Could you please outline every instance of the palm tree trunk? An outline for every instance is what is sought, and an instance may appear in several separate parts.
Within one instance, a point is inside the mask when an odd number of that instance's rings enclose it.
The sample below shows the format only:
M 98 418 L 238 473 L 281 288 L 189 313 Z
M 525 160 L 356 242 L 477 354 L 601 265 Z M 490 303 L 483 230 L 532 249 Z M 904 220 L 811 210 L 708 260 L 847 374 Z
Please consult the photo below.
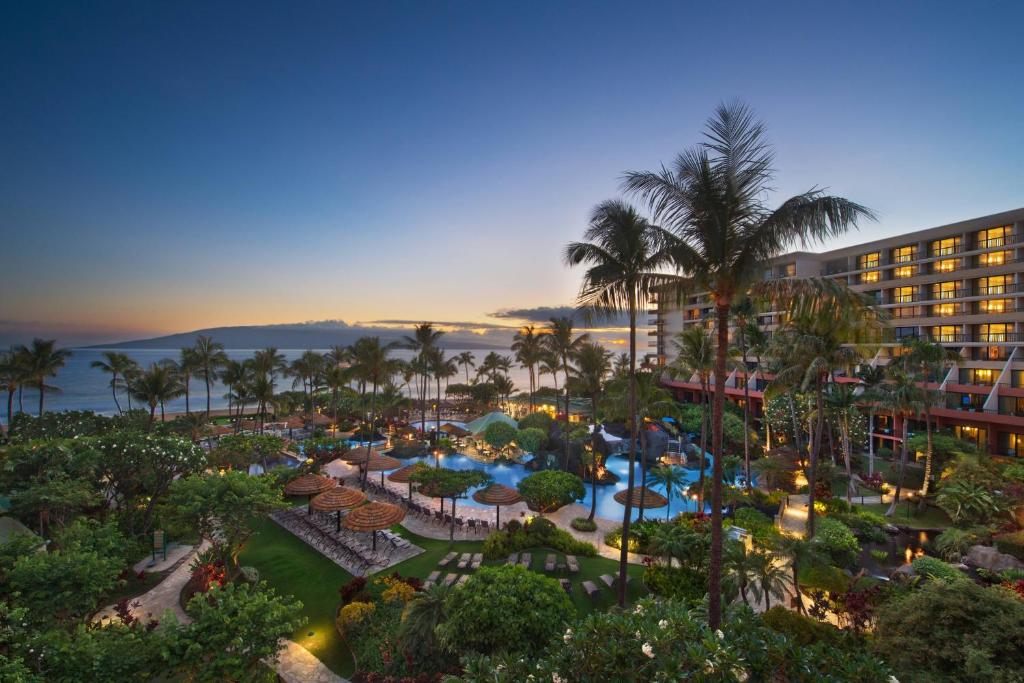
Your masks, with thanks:
M 184 394 L 186 406 L 186 415 L 190 415 L 190 389 L 189 391 L 190 377 L 186 374 L 183 379 L 184 389 Z
M 868 476 L 872 477 L 874 473 L 875 456 L 874 449 L 874 410 L 872 407 L 869 411 L 869 469 Z
M 12 433 L 12 421 L 13 407 L 14 391 L 13 387 L 8 389 L 7 404 L 7 436 L 9 441 Z
M 797 564 L 793 561 L 792 566 L 792 578 L 793 582 L 795 599 L 798 613 L 803 614 L 805 610 L 801 596 L 800 586 L 798 577 L 799 571 Z
M 211 411 L 211 392 L 210 371 L 207 367 L 204 372 L 204 376 L 206 392 L 206 415 L 208 419 Z
M 647 467 L 647 444 L 646 429 L 640 429 L 640 440 L 641 450 L 640 454 L 641 474 L 641 487 L 646 489 Z M 638 508 L 638 522 L 643 521 L 644 509 L 644 499 L 642 496 Z
M 924 412 L 926 425 L 926 454 L 924 479 L 921 491 L 921 499 L 920 504 L 922 508 L 925 503 L 925 497 L 928 495 L 932 473 L 933 455 L 933 442 L 932 425 L 930 405 L 926 403 Z
M 454 540 L 455 517 L 456 515 L 456 496 L 452 496 L 452 502 L 451 511 L 452 521 L 450 529 L 450 541 Z
M 635 296 L 631 290 L 629 297 L 628 308 L 630 335 L 629 336 L 629 411 L 630 437 L 629 448 L 629 466 L 627 484 L 627 500 L 624 507 L 617 591 L 617 602 L 619 607 L 625 607 L 628 560 L 628 550 L 631 516 L 631 498 L 635 483 L 634 464 L 637 433 L 635 417 L 636 405 L 636 303 Z
M 726 367 L 728 347 L 728 325 L 730 305 L 727 301 L 717 301 L 716 306 L 716 331 L 718 336 L 714 371 L 715 379 L 715 389 L 712 416 L 712 455 L 713 461 L 712 484 L 712 510 L 711 541 L 709 567 L 709 590 L 708 623 L 712 630 L 718 629 L 721 623 L 721 594 L 723 538 L 722 525 L 723 433 L 723 421 L 725 398 L 724 386 L 726 378 Z
M 440 376 L 435 376 L 436 381 L 437 403 L 435 408 L 436 428 L 436 432 L 439 439 L 440 434 L 440 422 L 441 400 Z
M 710 399 L 709 393 L 710 389 L 709 384 L 702 375 L 701 381 L 702 387 L 701 416 L 701 428 L 699 462 L 698 499 L 697 513 L 703 516 L 704 508 L 705 474 L 706 465 L 707 441 L 708 406 Z
M 43 415 L 44 406 L 45 384 L 44 379 L 40 379 L 38 383 L 39 396 L 38 411 L 39 416 Z
M 889 508 L 884 516 L 890 517 L 895 514 L 900 498 L 907 459 L 908 421 L 907 416 L 903 416 L 901 453 L 899 470 L 893 499 Z
M 852 446 L 850 436 L 850 430 L 848 416 L 844 415 L 841 419 L 841 429 L 846 472 L 847 476 L 847 503 L 852 505 L 852 498 L 855 492 L 855 485 L 852 479 Z
M 744 432 L 743 436 L 744 448 L 744 467 L 745 485 L 747 490 L 751 491 L 751 473 L 750 466 L 749 435 L 750 407 L 749 382 L 749 368 L 747 358 L 747 349 L 744 341 L 743 345 L 742 358 L 744 369 Z
M 376 412 L 376 404 L 377 382 L 374 380 L 372 387 L 371 409 L 369 431 L 366 444 L 368 451 L 370 449 L 374 432 L 374 427 Z M 361 490 L 365 492 L 368 473 L 368 468 L 364 468 L 364 470 L 361 482 Z
M 568 471 L 570 452 L 569 421 L 570 400 L 569 381 L 569 371 L 568 356 L 563 356 L 563 373 L 565 377 L 564 387 L 565 391 L 565 411 L 563 423 L 564 423 L 564 436 L 565 446 L 564 465 L 563 470 Z
M 117 396 L 116 386 L 117 388 L 117 374 L 115 371 L 112 375 L 111 384 L 112 394 L 117 409 L 119 414 L 123 414 Z
M 808 537 L 813 537 L 815 530 L 815 495 L 817 467 L 824 429 L 824 401 L 822 380 L 819 374 L 815 387 L 816 399 L 817 423 L 814 430 L 813 441 L 809 457 L 808 477 L 808 508 L 807 529 Z

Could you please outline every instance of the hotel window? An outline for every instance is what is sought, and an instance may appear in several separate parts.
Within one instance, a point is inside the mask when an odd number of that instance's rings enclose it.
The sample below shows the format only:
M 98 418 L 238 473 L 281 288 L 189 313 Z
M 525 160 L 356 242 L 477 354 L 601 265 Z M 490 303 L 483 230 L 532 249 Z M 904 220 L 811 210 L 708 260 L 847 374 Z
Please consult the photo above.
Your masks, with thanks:
M 1005 250 L 981 254 L 977 256 L 978 266 L 982 267 L 987 266 L 999 266 L 1013 261 L 1011 251 Z
M 906 246 L 904 247 L 894 248 L 891 253 L 892 263 L 905 263 L 914 260 L 916 257 L 916 248 L 913 246 Z
M 1002 226 L 980 231 L 977 234 L 977 246 L 981 249 L 998 247 L 1010 243 L 1012 239 L 1011 230 L 1011 226 Z
M 957 282 L 953 281 L 934 283 L 932 286 L 932 299 L 951 299 L 957 297 Z
M 1006 276 L 993 276 L 985 278 L 978 279 L 979 288 L 978 290 L 979 294 L 1003 294 L 1008 293 L 1009 278 Z
M 916 288 L 912 286 L 906 286 L 904 287 L 898 287 L 893 289 L 893 303 L 909 303 L 915 300 Z
M 962 384 L 972 385 L 991 386 L 995 379 L 995 373 L 992 369 L 972 368 L 961 368 L 959 374 L 959 383 Z
M 858 257 L 858 269 L 861 270 L 876 268 L 880 265 L 880 252 L 872 252 Z M 880 275 L 878 271 L 868 271 L 860 274 L 859 283 L 871 283 L 879 281 Z
M 997 435 L 999 454 L 1009 456 L 1015 456 L 1019 454 L 1024 447 L 1024 434 L 1004 432 L 998 432 Z M 1020 415 L 1022 414 L 1019 409 L 1022 406 L 1018 406 L 1015 414 Z
M 986 324 L 980 325 L 980 341 L 987 342 L 1003 342 L 1007 341 L 1007 335 L 1011 329 L 1011 324 L 998 323 L 996 324 Z
M 1013 310 L 1013 304 L 1012 300 L 1006 299 L 993 299 L 989 300 L 983 300 L 978 302 L 978 313 L 999 314 Z
M 954 434 L 957 438 L 974 443 L 980 451 L 987 452 L 987 429 L 965 425 L 954 425 Z
M 932 273 L 947 273 L 956 271 L 959 267 L 959 259 L 944 259 L 932 263 Z
M 931 244 L 931 252 L 933 256 L 942 256 L 955 254 L 960 251 L 961 238 L 957 236 L 934 241 Z
M 957 337 L 959 333 L 959 327 L 951 325 L 945 325 L 941 326 L 935 326 L 931 328 L 931 334 L 933 341 L 944 343 L 952 343 L 957 341 Z
M 917 336 L 917 331 L 915 327 L 895 327 L 895 336 L 897 340 L 901 340 L 905 338 L 911 338 Z
M 892 317 L 897 319 L 917 317 L 917 308 L 913 306 L 908 307 L 898 307 L 891 310 Z
M 780 277 L 796 277 L 796 270 L 795 263 L 790 263 L 784 265 L 780 267 Z
M 932 316 L 945 317 L 952 316 L 957 314 L 957 305 L 953 303 L 943 303 L 932 306 Z
M 915 266 L 899 266 L 894 269 L 893 275 L 894 279 L 901 279 L 906 278 L 913 277 L 915 273 Z

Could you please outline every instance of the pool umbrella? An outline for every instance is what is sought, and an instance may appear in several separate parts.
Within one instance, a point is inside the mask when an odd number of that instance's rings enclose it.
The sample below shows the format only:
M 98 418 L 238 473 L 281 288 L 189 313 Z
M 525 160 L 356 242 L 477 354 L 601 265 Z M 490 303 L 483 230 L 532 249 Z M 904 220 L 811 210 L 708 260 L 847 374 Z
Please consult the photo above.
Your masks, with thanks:
M 388 480 L 397 483 L 408 483 L 409 487 L 409 498 L 412 499 L 412 481 L 411 476 L 416 472 L 425 467 L 422 463 L 415 463 L 396 470 L 387 475 Z
M 373 453 L 366 462 L 365 465 L 367 472 L 373 471 L 377 471 L 381 472 L 381 486 L 384 487 L 384 472 L 396 469 L 402 466 L 401 461 L 395 458 L 377 453 Z
M 629 499 L 631 507 L 649 509 L 662 507 L 668 505 L 668 499 L 662 495 L 645 487 L 634 487 L 631 497 L 628 495 L 629 489 L 624 489 L 614 494 L 613 499 L 621 504 L 626 505 Z
M 347 529 L 358 532 L 371 532 L 373 536 L 372 547 L 376 549 L 376 532 L 388 528 L 402 521 L 405 516 L 404 510 L 396 505 L 376 501 L 372 501 L 353 509 L 345 516 L 343 524 Z
M 502 484 L 494 483 L 487 487 L 476 491 L 472 497 L 477 502 L 486 505 L 494 505 L 496 508 L 496 527 L 500 530 L 500 505 L 511 505 L 522 501 L 523 499 L 518 491 Z
M 341 520 L 340 510 L 349 509 L 356 507 L 366 500 L 366 495 L 359 490 L 342 486 L 337 486 L 318 495 L 310 501 L 310 508 L 325 512 L 337 511 L 337 530 L 340 530 Z
M 341 459 L 352 464 L 361 465 L 365 464 L 367 460 L 374 456 L 380 456 L 380 452 L 368 446 L 358 446 L 347 451 L 340 456 Z
M 311 496 L 318 494 L 335 487 L 337 483 L 334 479 L 317 474 L 308 473 L 299 476 L 287 483 L 283 490 L 286 495 L 292 495 L 307 496 L 307 504 Z
M 440 430 L 456 437 L 461 438 L 471 435 L 469 431 L 458 426 L 448 423 L 446 423 L 441 426 Z

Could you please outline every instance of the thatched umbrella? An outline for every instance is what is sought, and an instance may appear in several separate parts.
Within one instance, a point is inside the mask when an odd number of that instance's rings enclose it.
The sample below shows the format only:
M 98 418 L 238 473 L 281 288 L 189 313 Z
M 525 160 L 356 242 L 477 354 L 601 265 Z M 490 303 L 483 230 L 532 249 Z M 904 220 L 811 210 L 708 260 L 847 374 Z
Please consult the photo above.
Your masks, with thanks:
M 624 489 L 615 493 L 613 497 L 616 502 L 626 505 L 629 500 L 631 507 L 646 509 L 662 507 L 668 505 L 668 499 L 664 496 L 652 490 L 645 487 L 633 487 L 632 496 L 629 496 L 629 489 Z
M 469 431 L 456 425 L 447 423 L 441 426 L 440 430 L 458 438 L 462 438 L 470 435 Z
M 400 507 L 392 504 L 376 501 L 372 501 L 351 510 L 345 517 L 343 523 L 347 529 L 358 532 L 372 532 L 373 536 L 372 547 L 376 549 L 376 532 L 388 528 L 402 521 L 405 516 L 405 511 Z
M 338 485 L 334 479 L 317 474 L 309 473 L 298 476 L 286 484 L 283 491 L 287 495 L 303 495 L 307 497 L 307 505 L 310 497 L 328 490 Z
M 472 497 L 477 502 L 486 505 L 494 505 L 496 508 L 496 526 L 500 530 L 500 505 L 511 505 L 522 501 L 523 499 L 517 490 L 498 483 L 494 483 L 487 487 L 476 491 Z
M 369 458 L 381 455 L 379 451 L 368 446 L 358 446 L 348 450 L 339 457 L 350 464 L 362 465 L 366 463 Z
M 409 498 L 412 499 L 412 480 L 411 476 L 417 471 L 426 466 L 421 463 L 415 463 L 410 465 L 403 467 L 393 471 L 387 475 L 387 480 L 397 483 L 408 483 L 409 487 Z
M 327 512 L 337 512 L 337 529 L 340 530 L 341 520 L 340 510 L 351 509 L 366 501 L 366 494 L 356 489 L 341 486 L 337 486 L 318 495 L 310 501 L 310 507 L 315 510 Z
M 402 462 L 399 460 L 390 456 L 383 455 L 375 453 L 370 456 L 365 465 L 367 472 L 376 471 L 381 472 L 381 486 L 384 487 L 384 472 L 397 469 L 402 466 Z

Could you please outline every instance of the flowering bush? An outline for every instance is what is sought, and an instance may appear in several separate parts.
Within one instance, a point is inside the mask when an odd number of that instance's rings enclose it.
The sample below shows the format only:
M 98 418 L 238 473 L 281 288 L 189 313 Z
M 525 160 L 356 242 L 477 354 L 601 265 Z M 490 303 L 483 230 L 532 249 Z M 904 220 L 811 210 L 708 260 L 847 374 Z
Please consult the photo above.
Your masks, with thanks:
M 376 604 L 368 602 L 353 602 L 341 608 L 337 618 L 337 626 L 344 634 L 353 626 L 361 623 L 373 615 L 376 609 Z

